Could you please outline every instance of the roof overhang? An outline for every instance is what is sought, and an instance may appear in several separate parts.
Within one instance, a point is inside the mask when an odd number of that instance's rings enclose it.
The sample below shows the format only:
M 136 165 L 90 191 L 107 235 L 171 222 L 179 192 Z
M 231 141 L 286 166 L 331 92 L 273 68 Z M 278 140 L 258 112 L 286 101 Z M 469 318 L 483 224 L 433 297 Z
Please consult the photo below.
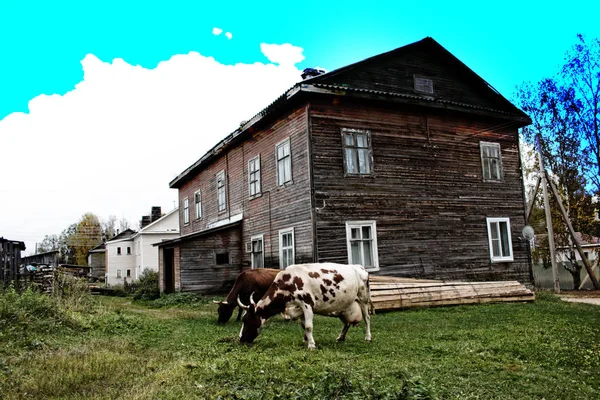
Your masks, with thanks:
M 221 223 L 216 223 L 211 227 L 202 231 L 198 232 L 191 233 L 177 238 L 156 243 L 152 244 L 152 246 L 159 247 L 167 247 L 198 238 L 199 238 L 224 230 L 231 228 L 238 225 L 241 225 L 242 221 L 241 217 L 234 216 Z

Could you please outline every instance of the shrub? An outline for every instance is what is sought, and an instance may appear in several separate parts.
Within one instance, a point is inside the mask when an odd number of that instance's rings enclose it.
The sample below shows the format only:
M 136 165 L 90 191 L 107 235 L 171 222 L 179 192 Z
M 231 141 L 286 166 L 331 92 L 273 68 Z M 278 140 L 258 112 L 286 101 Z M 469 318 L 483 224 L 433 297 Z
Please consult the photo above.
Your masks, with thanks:
M 157 308 L 166 307 L 178 305 L 191 305 L 200 303 L 204 300 L 201 295 L 195 293 L 185 292 L 175 292 L 177 293 L 166 294 L 155 300 L 150 305 Z
M 159 276 L 158 272 L 149 269 L 145 269 L 142 273 L 136 284 L 136 289 L 133 295 L 133 300 L 143 300 L 147 301 L 156 299 L 160 297 L 159 286 Z

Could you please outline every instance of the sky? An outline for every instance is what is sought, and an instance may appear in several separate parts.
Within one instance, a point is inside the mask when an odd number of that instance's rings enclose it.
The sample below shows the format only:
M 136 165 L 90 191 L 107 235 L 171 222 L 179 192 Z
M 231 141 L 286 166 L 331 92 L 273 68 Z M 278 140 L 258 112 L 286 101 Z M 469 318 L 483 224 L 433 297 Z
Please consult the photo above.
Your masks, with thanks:
M 508 1 L 496 4 L 478 2 L 408 2 L 396 1 L 292 2 L 116 1 L 110 0 L 86 2 L 2 0 L 0 6 L 0 236 L 25 242 L 30 255 L 45 235 L 58 234 L 89 211 L 106 220 L 111 215 L 129 220 L 134 225 L 156 205 L 168 213 L 177 203 L 177 192 L 167 184 L 218 142 L 300 80 L 302 69 L 316 66 L 329 71 L 431 36 L 510 100 L 520 82 L 537 81 L 555 73 L 579 32 L 590 38 L 600 37 L 600 2 L 582 0 L 569 9 L 564 3 Z

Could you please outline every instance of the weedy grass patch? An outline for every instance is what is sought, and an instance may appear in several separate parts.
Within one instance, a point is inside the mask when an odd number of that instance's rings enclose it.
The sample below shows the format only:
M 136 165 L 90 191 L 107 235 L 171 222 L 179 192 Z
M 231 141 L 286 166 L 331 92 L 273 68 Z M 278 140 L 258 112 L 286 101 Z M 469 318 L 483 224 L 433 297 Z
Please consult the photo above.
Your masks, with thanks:
M 232 321 L 225 325 L 216 325 L 216 307 L 209 298 L 186 299 L 173 297 L 161 305 L 135 302 L 129 298 L 109 297 L 96 298 L 95 312 L 78 314 L 81 328 L 61 330 L 59 334 L 37 330 L 34 336 L 45 345 L 33 347 L 14 340 L 12 348 L 2 350 L 5 356 L 0 362 L 0 391 L 5 398 L 144 399 L 432 399 L 522 399 L 541 398 L 564 399 L 600 399 L 597 373 L 600 363 L 600 309 L 594 306 L 562 302 L 552 295 L 540 294 L 534 304 L 492 304 L 380 313 L 372 317 L 373 343 L 364 343 L 364 325 L 351 329 L 345 343 L 334 342 L 342 326 L 338 319 L 315 317 L 314 334 L 318 350 L 307 350 L 299 324 L 276 317 L 269 322 L 253 345 L 243 345 L 238 342 L 240 324 Z

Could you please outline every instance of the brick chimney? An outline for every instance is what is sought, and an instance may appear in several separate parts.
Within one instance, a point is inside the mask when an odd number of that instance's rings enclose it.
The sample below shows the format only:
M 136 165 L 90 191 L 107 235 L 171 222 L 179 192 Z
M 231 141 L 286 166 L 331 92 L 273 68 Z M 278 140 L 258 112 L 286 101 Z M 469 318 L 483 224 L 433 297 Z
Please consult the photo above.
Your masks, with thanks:
M 153 206 L 151 210 L 151 222 L 155 222 L 156 220 L 160 219 L 162 215 L 160 206 Z

